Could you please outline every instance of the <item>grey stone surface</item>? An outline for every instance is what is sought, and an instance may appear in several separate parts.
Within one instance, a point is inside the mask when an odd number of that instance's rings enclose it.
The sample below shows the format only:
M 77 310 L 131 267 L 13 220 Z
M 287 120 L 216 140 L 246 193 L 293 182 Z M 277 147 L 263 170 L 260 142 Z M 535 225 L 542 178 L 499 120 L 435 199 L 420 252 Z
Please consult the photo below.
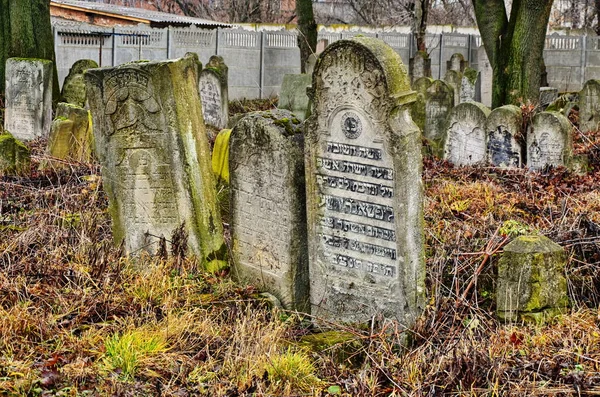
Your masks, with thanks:
M 453 108 L 448 117 L 447 130 L 446 136 L 444 142 L 444 158 L 456 166 L 480 164 L 486 161 L 487 144 L 486 127 L 486 119 L 490 112 L 489 108 L 477 102 L 466 102 Z
M 556 112 L 541 112 L 534 117 L 528 128 L 527 137 L 527 166 L 533 170 L 540 170 L 547 166 L 568 166 L 572 156 L 572 127 L 568 119 L 560 113 Z
M 451 56 L 450 60 L 447 61 L 447 70 L 451 70 L 456 71 L 460 73 L 464 72 L 468 65 L 468 63 L 464 58 L 464 56 L 460 53 L 456 53 Z
M 303 140 L 302 124 L 287 110 L 250 113 L 236 124 L 230 136 L 230 168 L 231 220 L 234 268 L 233 275 L 242 282 L 256 286 L 275 295 L 288 310 L 309 311 L 308 253 L 306 235 L 306 212 Z
M 382 41 L 374 38 L 358 37 L 349 40 L 342 40 L 329 45 L 321 55 L 313 76 L 313 113 L 306 123 L 306 162 L 310 289 L 312 315 L 329 320 L 349 322 L 367 322 L 377 315 L 396 320 L 406 326 L 411 326 L 422 311 L 424 302 L 423 199 L 421 175 L 421 133 L 411 119 L 409 109 L 417 94 L 411 90 L 407 71 L 398 54 Z
M 205 123 L 214 127 L 220 130 L 226 128 L 228 124 L 228 69 L 221 56 L 212 56 L 204 68 L 200 73 L 199 84 L 200 98 L 201 96 L 203 116 Z
M 522 320 L 541 323 L 565 310 L 568 305 L 567 282 L 564 273 L 567 258 L 565 250 L 545 236 L 520 236 L 505 246 L 504 251 L 498 265 L 498 273 L 496 303 L 498 317 L 504 320 L 513 321 Z
M 438 145 L 445 135 L 448 115 L 454 106 L 454 89 L 448 84 L 441 80 L 435 80 L 427 91 L 425 110 L 425 119 L 424 136 L 431 143 Z M 438 149 L 437 154 L 441 155 Z
M 303 74 L 293 75 L 289 74 L 284 76 L 279 99 L 278 107 L 281 109 L 286 109 L 290 111 L 301 120 L 305 120 L 310 114 L 310 105 L 309 98 L 307 94 L 307 88 L 311 86 L 312 82 L 312 75 L 308 74 Z
M 182 225 L 187 233 L 188 249 L 202 260 L 218 260 L 226 251 L 223 239 L 221 218 L 216 202 L 215 181 L 210 162 L 210 150 L 202 117 L 198 89 L 197 64 L 191 56 L 172 61 L 132 63 L 113 68 L 89 69 L 85 74 L 89 106 L 92 111 L 96 152 L 102 167 L 103 183 L 109 199 L 109 210 L 113 219 L 113 233 L 116 243 L 124 242 L 126 251 L 133 254 L 143 251 L 156 252 L 161 238 L 170 240 L 173 232 Z
M 409 73 L 411 77 L 411 81 L 415 82 L 419 79 L 423 77 L 432 77 L 431 68 L 431 60 L 427 54 L 422 52 L 418 51 L 413 58 L 409 59 Z
M 587 80 L 579 94 L 579 128 L 582 132 L 597 131 L 600 129 L 600 80 Z
M 459 103 L 462 103 L 476 100 L 476 88 L 477 82 L 479 78 L 479 72 L 475 70 L 470 68 L 466 68 L 461 78 L 460 86 L 459 91 Z
M 427 91 L 433 82 L 432 78 L 426 77 L 421 77 L 412 83 L 412 88 L 416 91 L 417 95 L 415 102 L 411 105 L 411 116 L 413 120 L 421 130 L 424 131 L 426 122 L 426 113 Z
M 513 105 L 507 105 L 494 109 L 488 116 L 486 124 L 487 138 L 487 150 L 488 162 L 494 166 L 501 167 L 521 167 L 523 154 L 522 145 L 524 140 L 523 127 L 523 119 L 521 109 Z
M 68 103 L 61 103 L 57 104 L 56 116 L 53 122 L 48 142 L 47 152 L 51 157 L 68 161 L 83 162 L 90 162 L 92 158 L 93 146 L 93 135 L 91 121 L 91 116 L 88 110 L 78 106 Z M 50 160 L 45 163 L 41 166 L 51 166 L 55 168 L 69 167 L 67 163 Z
M 16 58 L 9 58 L 6 62 L 6 80 L 4 129 L 12 133 L 16 139 L 29 140 L 48 136 L 52 120 L 52 91 L 53 65 L 51 61 L 38 59 Z
M 479 87 L 479 94 L 481 103 L 488 107 L 492 107 L 492 96 L 493 74 L 493 69 L 488 59 L 487 54 L 483 45 L 481 45 L 477 51 L 478 68 L 480 73 Z
M 72 66 L 64 82 L 62 87 L 60 101 L 65 103 L 69 103 L 84 108 L 86 105 L 86 90 L 83 75 L 86 70 L 92 68 L 98 68 L 98 64 L 94 60 L 86 59 L 82 59 L 75 62 Z
M 454 95 L 454 104 L 457 105 L 460 103 L 460 90 L 462 82 L 462 77 L 463 77 L 462 73 L 454 70 L 448 70 L 445 75 L 443 80 L 450 86 L 452 87 Z
M 541 87 L 540 90 L 540 97 L 539 101 L 541 106 L 543 110 L 544 109 L 558 98 L 558 89 L 553 87 Z

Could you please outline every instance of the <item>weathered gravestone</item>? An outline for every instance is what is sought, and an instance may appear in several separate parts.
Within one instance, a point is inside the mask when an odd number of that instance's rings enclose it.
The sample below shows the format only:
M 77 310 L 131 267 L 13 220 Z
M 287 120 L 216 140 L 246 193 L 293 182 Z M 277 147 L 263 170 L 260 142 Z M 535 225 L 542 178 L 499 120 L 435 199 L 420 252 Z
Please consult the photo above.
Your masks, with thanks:
M 441 80 L 434 80 L 432 84 L 427 90 L 425 108 L 425 118 L 424 135 L 433 149 L 435 154 L 439 156 L 443 156 L 443 145 L 442 141 L 446 133 L 447 121 L 448 116 L 454 105 L 454 89 L 448 84 Z
M 300 122 L 287 110 L 272 111 L 251 113 L 238 122 L 232 132 L 230 140 L 230 164 L 231 218 L 234 270 L 234 276 L 240 281 L 254 285 L 275 295 L 286 308 L 304 311 L 309 310 L 308 279 L 308 264 L 306 234 L 306 210 L 303 149 L 304 141 Z
M 288 74 L 284 75 L 279 98 L 278 108 L 290 110 L 295 116 L 301 120 L 305 120 L 310 114 L 310 105 L 307 93 L 307 88 L 312 84 L 312 75 L 306 74 Z
M 422 51 L 418 51 L 413 58 L 409 59 L 409 73 L 411 77 L 411 81 L 415 82 L 419 79 L 425 77 L 431 77 L 431 60 L 426 52 Z
M 94 60 L 86 59 L 82 59 L 75 62 L 72 66 L 67 76 L 64 81 L 61 93 L 60 101 L 63 102 L 73 104 L 82 108 L 86 106 L 86 90 L 83 75 L 86 70 L 93 68 L 98 68 L 98 64 Z
M 541 108 L 544 109 L 558 98 L 558 89 L 553 87 L 541 87 L 540 90 L 540 98 L 539 100 Z
M 489 108 L 477 102 L 466 102 L 453 108 L 448 118 L 447 129 L 447 133 L 444 143 L 444 158 L 455 165 L 459 166 L 464 165 L 472 165 L 485 162 L 487 150 L 486 123 L 486 119 L 490 112 Z
M 378 314 L 395 319 L 407 326 L 411 326 L 423 308 L 424 290 L 421 135 L 419 129 L 410 118 L 409 109 L 417 94 L 411 90 L 406 69 L 397 53 L 382 41 L 374 38 L 358 37 L 349 40 L 338 41 L 326 48 L 320 57 L 313 76 L 313 113 L 307 121 L 306 162 L 310 289 L 312 315 L 336 321 L 365 322 Z
M 230 129 L 224 129 L 220 131 L 215 140 L 212 155 L 212 166 L 213 172 L 218 179 L 224 181 L 225 183 L 229 183 L 229 150 L 230 138 L 232 130 Z
M 478 67 L 480 74 L 479 85 L 479 94 L 481 103 L 488 107 L 492 107 L 492 97 L 493 75 L 493 69 L 488 59 L 487 54 L 483 45 L 478 48 L 477 55 L 478 63 Z
M 88 110 L 72 104 L 66 103 L 60 103 L 57 105 L 55 121 L 53 121 L 48 143 L 47 153 L 54 158 L 70 161 L 81 162 L 90 162 L 92 158 L 93 146 L 93 138 L 91 116 Z M 54 167 L 66 167 L 68 164 L 51 160 L 43 166 L 51 165 Z
M 200 95 L 202 103 L 202 110 L 205 123 L 214 127 L 220 130 L 227 127 L 228 123 L 228 69 L 221 56 L 211 56 L 204 69 L 200 72 L 199 85 Z
M 414 90 L 417 94 L 416 100 L 411 107 L 411 116 L 416 125 L 424 132 L 425 125 L 427 121 L 426 118 L 426 113 L 427 91 L 433 82 L 432 78 L 425 77 L 421 77 L 414 82 L 412 86 Z
M 142 250 L 156 252 L 160 238 L 170 239 L 176 229 L 183 225 L 188 235 L 188 245 L 191 251 L 202 259 L 218 260 L 225 250 L 222 231 L 222 224 L 216 201 L 215 182 L 210 163 L 210 150 L 202 117 L 197 85 L 197 66 L 192 56 L 173 61 L 125 64 L 115 68 L 89 69 L 85 75 L 89 103 L 93 118 L 96 153 L 102 166 L 103 184 L 108 194 L 113 224 L 114 237 L 117 243 L 124 241 L 126 250 L 132 254 Z
M 464 72 L 468 65 L 468 61 L 465 60 L 463 55 L 460 53 L 455 53 L 451 56 L 450 60 L 447 61 L 446 66 L 447 70 L 451 70 L 456 71 L 460 73 Z
M 572 156 L 572 127 L 568 119 L 560 113 L 556 112 L 541 112 L 536 115 L 529 126 L 527 134 L 527 166 L 533 170 L 540 170 L 547 166 L 568 166 Z
M 525 320 L 541 323 L 553 317 L 566 309 L 568 305 L 567 284 L 564 272 L 567 257 L 564 248 L 544 236 L 520 236 L 505 246 L 504 251 L 498 265 L 497 292 L 496 296 L 497 316 L 501 319 L 509 321 Z
M 19 58 L 9 58 L 6 62 L 5 118 L 4 123 L 5 130 L 11 132 L 17 139 L 30 140 L 48 136 L 52 120 L 52 91 L 53 63 L 47 60 Z
M 461 95 L 460 96 L 460 91 L 462 80 L 463 75 L 459 72 L 454 70 L 448 70 L 445 75 L 443 80 L 453 89 L 454 97 L 454 102 L 455 106 L 459 104 Z
M 493 165 L 499 167 L 521 167 L 522 163 L 522 143 L 524 139 L 523 132 L 523 119 L 521 109 L 513 105 L 507 105 L 495 109 L 489 114 L 486 124 L 486 130 L 488 135 L 487 142 L 487 152 L 488 162 Z
M 470 68 L 466 68 L 462 76 L 460 84 L 459 93 L 459 103 L 462 103 L 470 101 L 475 101 L 479 98 L 475 98 L 477 97 L 476 88 L 477 82 L 479 78 L 479 72 L 475 70 Z
M 600 130 L 600 80 L 587 80 L 579 94 L 579 127 L 582 132 L 595 131 Z
M 15 174 L 19 175 L 28 173 L 30 169 L 30 150 L 21 142 L 17 140 L 7 131 L 3 131 L 0 135 L 0 175 L 6 175 Z

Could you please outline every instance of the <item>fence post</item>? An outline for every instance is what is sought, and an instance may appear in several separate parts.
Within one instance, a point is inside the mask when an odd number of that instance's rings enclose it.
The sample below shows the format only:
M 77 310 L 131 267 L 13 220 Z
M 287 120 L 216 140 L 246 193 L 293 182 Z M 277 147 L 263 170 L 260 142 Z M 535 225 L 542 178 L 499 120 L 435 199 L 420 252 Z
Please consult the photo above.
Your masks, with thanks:
M 215 40 L 215 55 L 219 55 L 219 37 L 221 32 L 221 28 L 217 27 L 216 31 Z
M 173 37 L 172 28 L 173 27 L 169 26 L 167 28 L 167 46 L 166 53 L 167 59 L 171 59 L 172 49 L 172 39 Z
M 441 80 L 442 78 L 441 73 L 442 75 L 442 70 L 443 58 L 442 60 L 443 52 L 443 33 L 440 33 L 439 36 L 439 56 L 438 75 L 438 79 Z
M 260 35 L 260 49 L 259 72 L 259 99 L 264 99 L 263 97 L 264 79 L 264 64 L 265 42 L 265 32 L 261 30 Z
M 585 35 L 580 37 L 581 47 L 581 58 L 580 62 L 581 66 L 581 89 L 585 83 L 586 79 L 585 73 L 586 69 L 587 57 L 587 34 Z
M 115 32 L 116 34 L 116 28 L 113 27 L 112 30 L 112 56 L 112 60 L 111 65 L 112 67 L 116 66 L 117 58 L 117 42 Z

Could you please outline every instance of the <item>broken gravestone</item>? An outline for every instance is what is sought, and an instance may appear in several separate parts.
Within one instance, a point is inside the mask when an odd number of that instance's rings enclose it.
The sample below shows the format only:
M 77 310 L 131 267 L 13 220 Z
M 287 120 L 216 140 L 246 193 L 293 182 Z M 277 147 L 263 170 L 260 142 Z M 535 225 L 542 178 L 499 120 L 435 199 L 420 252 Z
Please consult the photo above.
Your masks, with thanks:
M 461 95 L 460 90 L 462 82 L 462 77 L 463 77 L 462 73 L 454 70 L 448 70 L 445 75 L 444 80 L 453 90 L 454 96 L 454 102 L 455 106 L 459 104 Z
M 468 65 L 468 61 L 465 60 L 463 55 L 460 53 L 454 53 L 451 57 L 447 62 L 446 71 L 451 70 L 456 71 L 462 74 L 464 72 Z
M 486 119 L 490 112 L 489 108 L 477 102 L 467 102 L 458 105 L 452 109 L 448 118 L 447 129 L 444 146 L 444 158 L 453 164 L 458 166 L 479 164 L 486 161 L 487 146 L 486 127 Z
M 310 114 L 310 104 L 306 89 L 311 86 L 312 80 L 312 75 L 306 74 L 287 74 L 284 75 L 279 98 L 278 108 L 290 110 L 298 119 L 305 120 Z
M 164 239 L 171 240 L 171 236 L 182 226 L 188 236 L 187 243 L 191 252 L 205 260 L 220 260 L 225 252 L 220 214 L 217 208 L 215 182 L 210 163 L 210 150 L 202 117 L 197 85 L 197 65 L 192 57 L 185 57 L 177 60 L 158 62 L 129 63 L 113 68 L 89 69 L 85 75 L 89 103 L 93 118 L 96 153 L 102 167 L 103 183 L 108 195 L 113 224 L 114 239 L 119 244 L 122 240 L 128 253 L 137 253 L 142 250 L 155 253 Z
M 415 82 L 419 79 L 425 77 L 430 79 L 432 75 L 431 70 L 431 60 L 428 54 L 424 51 L 418 51 L 413 58 L 409 59 L 409 74 L 411 77 L 411 81 Z
M 479 72 L 475 70 L 470 68 L 466 68 L 462 76 L 459 91 L 459 103 L 462 103 L 470 101 L 476 101 L 476 87 L 479 76 Z
M 0 135 L 0 175 L 23 175 L 28 173 L 30 169 L 30 150 L 21 142 L 16 139 L 7 131 L 3 131 Z
M 200 72 L 199 85 L 200 95 L 202 103 L 202 110 L 204 118 L 204 122 L 208 125 L 212 126 L 219 130 L 226 128 L 228 124 L 228 69 L 221 56 L 211 56 L 204 69 Z
M 572 138 L 572 127 L 570 122 L 563 114 L 556 112 L 542 112 L 535 115 L 528 129 L 527 138 L 527 166 L 533 170 L 541 170 L 547 166 L 568 166 L 571 160 L 573 147 Z
M 9 58 L 6 62 L 6 70 L 5 113 L 4 128 L 13 134 L 15 138 L 22 140 L 31 140 L 48 136 L 52 120 L 52 91 L 53 65 L 52 61 L 38 59 L 16 58 Z
M 448 84 L 441 80 L 435 80 L 427 90 L 425 108 L 425 118 L 424 135 L 432 149 L 434 154 L 439 157 L 443 157 L 443 138 L 445 137 L 447 124 L 447 118 L 454 106 L 454 89 Z
M 498 265 L 497 292 L 496 296 L 497 316 L 501 319 L 507 321 L 528 321 L 538 323 L 542 323 L 565 310 L 569 303 L 567 293 L 567 283 L 564 274 L 564 270 L 566 263 L 566 252 L 562 247 L 544 236 L 520 236 L 505 246 L 504 251 Z
M 521 109 L 513 105 L 507 105 L 495 109 L 489 114 L 486 124 L 486 130 L 488 135 L 487 142 L 487 150 L 488 162 L 494 166 L 507 168 L 514 167 L 521 167 L 523 154 L 522 143 L 524 141 L 523 130 L 523 119 Z
M 587 80 L 579 94 L 579 127 L 582 132 L 596 131 L 600 130 L 600 80 Z
M 231 220 L 234 268 L 232 273 L 239 281 L 253 285 L 276 296 L 286 308 L 305 312 L 309 310 L 307 245 L 306 238 L 306 208 L 304 170 L 303 137 L 300 123 L 288 110 L 275 110 L 250 113 L 237 123 L 231 134 L 230 143 L 230 168 Z
M 57 107 L 55 120 L 53 122 L 48 142 L 47 153 L 51 158 L 42 166 L 45 167 L 50 165 L 54 168 L 68 167 L 68 163 L 52 160 L 55 159 L 78 162 L 88 163 L 92 160 L 93 144 L 93 135 L 92 130 L 91 115 L 88 110 L 72 104 L 66 103 L 59 103 Z
M 352 322 L 367 322 L 377 315 L 397 320 L 405 326 L 411 326 L 422 310 L 424 301 L 423 200 L 421 173 L 421 133 L 412 121 L 409 109 L 417 94 L 411 90 L 407 71 L 398 54 L 381 40 L 365 36 L 334 42 L 321 54 L 314 73 L 312 89 L 313 113 L 307 121 L 306 154 L 307 202 L 311 313 L 317 317 L 335 321 Z
M 65 78 L 61 93 L 60 102 L 69 103 L 78 106 L 82 108 L 86 107 L 86 90 L 83 75 L 86 70 L 94 68 L 98 68 L 98 64 L 94 60 L 86 59 L 82 59 L 75 62 L 72 66 L 66 78 Z
M 426 113 L 427 91 L 433 82 L 431 78 L 426 77 L 422 77 L 413 82 L 412 86 L 414 90 L 417 94 L 416 100 L 411 107 L 411 116 L 416 125 L 424 132 L 426 121 Z

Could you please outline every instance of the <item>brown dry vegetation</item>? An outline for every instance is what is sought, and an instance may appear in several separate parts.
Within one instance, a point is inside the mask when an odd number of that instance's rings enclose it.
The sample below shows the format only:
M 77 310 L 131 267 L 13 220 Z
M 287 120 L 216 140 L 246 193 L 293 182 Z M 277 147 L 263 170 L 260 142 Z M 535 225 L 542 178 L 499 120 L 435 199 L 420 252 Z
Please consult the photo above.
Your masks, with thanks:
M 317 332 L 307 317 L 271 309 L 252 287 L 234 284 L 226 274 L 212 275 L 203 271 L 192 257 L 124 259 L 119 248 L 113 246 L 100 173 L 97 164 L 71 164 L 69 171 L 37 171 L 44 142 L 33 142 L 34 159 L 29 177 L 1 177 L 0 187 L 0 395 L 53 396 L 245 396 L 280 396 L 343 395 L 347 396 L 524 395 L 600 395 L 600 331 L 598 327 L 600 239 L 600 195 L 597 188 L 600 172 L 598 136 L 579 136 L 577 151 L 588 154 L 594 171 L 581 177 L 560 169 L 539 173 L 478 168 L 455 169 L 446 163 L 428 158 L 424 163 L 428 305 L 414 330 L 408 331 L 398 326 L 382 326 L 375 320 L 365 328 L 331 324 L 327 330 L 342 331 L 353 340 L 313 352 L 297 343 L 303 336 Z M 545 234 L 569 250 L 568 276 L 572 309 L 550 325 L 499 324 L 494 316 L 494 274 L 498 253 L 512 236 L 532 232 Z M 410 342 L 407 348 L 400 347 L 408 334 Z

